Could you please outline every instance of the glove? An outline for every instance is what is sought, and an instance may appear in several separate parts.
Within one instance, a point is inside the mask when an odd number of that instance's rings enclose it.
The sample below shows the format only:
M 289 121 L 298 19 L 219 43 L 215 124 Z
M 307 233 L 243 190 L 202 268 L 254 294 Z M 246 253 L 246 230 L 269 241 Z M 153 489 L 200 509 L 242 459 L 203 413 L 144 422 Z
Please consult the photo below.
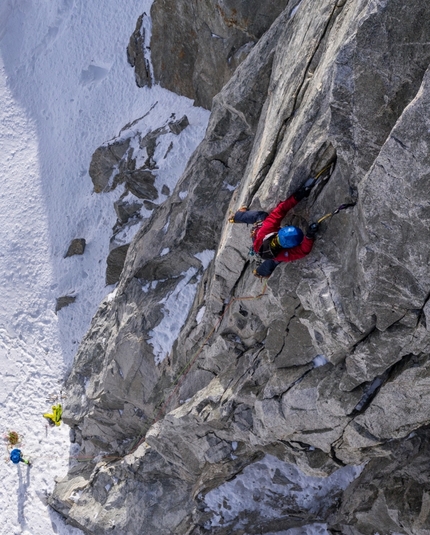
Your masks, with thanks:
M 318 230 L 318 223 L 314 222 L 309 225 L 309 226 L 306 233 L 306 237 L 313 240 L 315 239 L 315 236 Z
M 306 180 L 306 181 L 293 195 L 296 200 L 299 201 L 306 197 L 306 198 L 309 196 L 312 189 L 316 182 L 316 178 L 310 178 Z

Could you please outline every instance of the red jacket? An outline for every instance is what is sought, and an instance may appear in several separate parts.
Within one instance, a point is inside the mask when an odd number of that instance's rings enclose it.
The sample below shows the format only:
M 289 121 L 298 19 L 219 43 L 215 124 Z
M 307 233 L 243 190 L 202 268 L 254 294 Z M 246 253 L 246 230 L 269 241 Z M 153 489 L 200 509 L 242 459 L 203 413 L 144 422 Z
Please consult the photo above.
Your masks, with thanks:
M 253 244 L 254 251 L 258 252 L 262 245 L 264 238 L 269 234 L 274 233 L 279 231 L 281 227 L 281 223 L 288 211 L 292 209 L 298 202 L 293 195 L 287 199 L 279 203 L 275 209 L 271 212 L 263 222 L 261 227 L 258 230 L 254 239 Z M 305 236 L 301 244 L 291 248 L 286 249 L 282 249 L 280 253 L 274 258 L 275 261 L 280 262 L 288 262 L 300 259 L 306 256 L 311 250 L 315 241 Z

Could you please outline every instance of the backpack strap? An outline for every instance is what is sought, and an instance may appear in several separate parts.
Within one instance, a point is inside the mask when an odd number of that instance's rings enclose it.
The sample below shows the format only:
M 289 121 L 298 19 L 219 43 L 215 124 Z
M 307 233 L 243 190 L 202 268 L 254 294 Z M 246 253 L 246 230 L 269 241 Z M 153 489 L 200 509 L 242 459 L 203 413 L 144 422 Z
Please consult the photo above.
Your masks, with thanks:
M 259 252 L 258 250 L 258 255 L 265 260 L 274 259 L 278 255 L 282 248 L 279 244 L 276 239 L 277 232 L 274 232 L 267 235 L 264 239 L 261 246 Z

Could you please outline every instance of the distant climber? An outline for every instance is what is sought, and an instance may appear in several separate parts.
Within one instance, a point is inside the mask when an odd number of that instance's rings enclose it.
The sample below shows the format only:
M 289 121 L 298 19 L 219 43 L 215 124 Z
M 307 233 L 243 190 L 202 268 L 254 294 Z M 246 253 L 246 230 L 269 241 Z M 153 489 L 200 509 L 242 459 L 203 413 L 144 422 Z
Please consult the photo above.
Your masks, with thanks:
M 53 405 L 52 408 L 52 413 L 47 413 L 43 414 L 43 418 L 44 416 L 48 421 L 51 426 L 60 426 L 62 417 L 62 406 L 63 405 L 59 404 L 57 405 Z
M 11 451 L 10 456 L 10 460 L 15 464 L 19 464 L 19 462 L 22 462 L 28 465 L 31 465 L 30 461 L 23 458 L 22 453 L 20 449 L 15 448 Z
M 300 259 L 309 254 L 313 246 L 319 223 L 310 223 L 305 236 L 300 228 L 293 226 L 288 226 L 281 228 L 281 223 L 288 212 L 304 198 L 308 197 L 316 182 L 315 178 L 310 178 L 294 193 L 290 197 L 279 203 L 270 214 L 264 211 L 249 211 L 246 205 L 242 207 L 228 220 L 232 223 L 253 224 L 251 235 L 253 242 L 253 251 L 265 261 L 254 270 L 253 274 L 259 277 L 268 278 L 280 262 L 289 262 Z

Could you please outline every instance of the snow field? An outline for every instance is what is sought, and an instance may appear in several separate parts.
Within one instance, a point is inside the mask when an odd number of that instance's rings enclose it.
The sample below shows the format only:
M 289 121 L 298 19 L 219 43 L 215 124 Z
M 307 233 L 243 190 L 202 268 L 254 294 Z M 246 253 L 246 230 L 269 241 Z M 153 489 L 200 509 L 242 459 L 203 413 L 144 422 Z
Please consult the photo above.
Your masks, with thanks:
M 123 187 L 106 194 L 95 195 L 88 172 L 92 154 L 96 148 L 119 134 L 124 126 L 152 110 L 138 127 L 149 131 L 162 125 L 175 113 L 177 118 L 187 115 L 191 125 L 172 141 L 174 160 L 165 159 L 156 179 L 173 187 L 202 136 L 207 123 L 208 112 L 192 107 L 192 102 L 155 86 L 152 90 L 136 88 L 133 71 L 126 61 L 126 48 L 139 16 L 150 9 L 151 0 L 129 0 L 125 5 L 114 0 L 3 0 L 0 6 L 0 143 L 2 157 L 0 163 L 0 363 L 1 367 L 0 406 L 3 433 L 16 430 L 22 438 L 21 450 L 33 463 L 31 468 L 6 461 L 9 454 L 5 441 L 0 490 L 2 505 L 0 533 L 32 535 L 75 535 L 82 532 L 69 526 L 46 505 L 46 496 L 52 490 L 55 476 L 65 476 L 69 460 L 76 452 L 69 442 L 69 429 L 64 425 L 52 429 L 42 416 L 57 401 L 62 401 L 60 390 L 77 348 L 100 302 L 114 288 L 103 285 L 111 230 L 116 221 L 113 203 L 122 193 Z M 87 245 L 83 256 L 63 258 L 72 238 L 85 238 Z M 55 314 L 56 297 L 74 295 L 77 301 Z M 132 239 L 132 232 L 124 238 Z

